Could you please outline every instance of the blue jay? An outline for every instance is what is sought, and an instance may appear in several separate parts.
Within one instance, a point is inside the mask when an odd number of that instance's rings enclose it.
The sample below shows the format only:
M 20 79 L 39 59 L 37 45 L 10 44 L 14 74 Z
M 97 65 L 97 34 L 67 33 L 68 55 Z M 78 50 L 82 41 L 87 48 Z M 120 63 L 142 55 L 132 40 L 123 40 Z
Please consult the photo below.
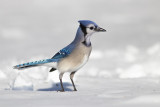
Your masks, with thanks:
M 99 27 L 95 22 L 88 20 L 80 20 L 79 22 L 80 24 L 78 29 L 76 35 L 75 39 L 67 46 L 62 49 L 52 57 L 53 58 L 38 61 L 30 62 L 22 64 L 17 65 L 12 68 L 17 69 L 23 69 L 33 67 L 42 66 L 46 66 L 51 67 L 50 73 L 51 72 L 57 70 L 59 71 L 59 77 L 61 86 L 61 90 L 60 91 L 64 92 L 64 89 L 62 81 L 63 74 L 66 72 L 68 72 L 70 73 L 70 77 L 74 90 L 74 91 L 78 91 L 77 90 L 74 83 L 73 79 L 74 75 L 79 69 L 85 65 L 89 58 L 92 48 L 90 38 L 93 33 L 98 32 L 105 32 L 106 30 L 102 28 Z

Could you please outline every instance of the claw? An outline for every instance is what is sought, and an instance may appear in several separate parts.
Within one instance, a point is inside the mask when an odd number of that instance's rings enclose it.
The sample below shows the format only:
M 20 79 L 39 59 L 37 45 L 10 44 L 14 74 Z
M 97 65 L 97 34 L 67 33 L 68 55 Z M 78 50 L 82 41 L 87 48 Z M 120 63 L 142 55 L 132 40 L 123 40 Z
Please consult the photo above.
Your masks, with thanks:
M 56 92 L 66 92 L 63 90 L 59 90 Z

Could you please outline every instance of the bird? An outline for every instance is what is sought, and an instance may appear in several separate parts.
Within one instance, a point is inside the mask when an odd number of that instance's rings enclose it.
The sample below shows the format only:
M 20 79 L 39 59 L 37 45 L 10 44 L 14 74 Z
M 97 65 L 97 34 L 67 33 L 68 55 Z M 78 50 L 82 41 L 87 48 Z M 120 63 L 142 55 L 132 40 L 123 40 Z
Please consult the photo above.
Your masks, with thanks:
M 54 72 L 52 71 L 58 70 L 59 72 L 59 77 L 61 88 L 60 92 L 64 92 L 65 91 L 63 85 L 62 78 L 64 73 L 69 72 L 70 74 L 70 79 L 72 83 L 72 85 L 74 89 L 73 91 L 77 91 L 77 90 L 74 83 L 73 78 L 76 72 L 86 64 L 88 60 L 92 50 L 92 45 L 90 39 L 93 33 L 98 32 L 106 32 L 106 30 L 98 26 L 95 22 L 88 20 L 79 20 L 79 26 L 75 37 L 71 43 L 62 49 L 58 52 L 52 57 L 51 58 L 37 61 L 20 64 L 13 66 L 14 69 L 16 69 L 20 70 L 29 68 L 33 67 L 44 66 L 50 67 L 50 71 L 48 72 Z

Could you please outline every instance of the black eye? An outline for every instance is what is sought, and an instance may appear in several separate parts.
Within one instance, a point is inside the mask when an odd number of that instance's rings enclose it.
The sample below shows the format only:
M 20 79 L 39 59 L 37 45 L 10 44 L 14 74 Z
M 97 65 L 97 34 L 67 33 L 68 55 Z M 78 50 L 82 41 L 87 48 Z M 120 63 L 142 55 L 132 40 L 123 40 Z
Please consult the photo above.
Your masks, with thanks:
M 95 27 L 90 27 L 90 30 L 93 30 L 94 28 Z

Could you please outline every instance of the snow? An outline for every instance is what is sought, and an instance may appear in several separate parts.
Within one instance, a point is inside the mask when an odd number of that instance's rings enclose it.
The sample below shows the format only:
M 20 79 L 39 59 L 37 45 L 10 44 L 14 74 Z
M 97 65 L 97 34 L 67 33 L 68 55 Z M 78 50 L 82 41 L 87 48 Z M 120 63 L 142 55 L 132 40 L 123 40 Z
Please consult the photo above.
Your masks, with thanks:
M 66 92 L 56 92 L 61 88 L 60 85 L 58 75 L 59 75 L 58 71 L 52 72 L 47 72 L 51 69 L 44 67 L 37 67 L 20 71 L 12 69 L 12 66 L 19 63 L 25 61 L 19 61 L 14 59 L 8 63 L 8 61 L 2 63 L 3 67 L 1 67 L 0 72 L 0 105 L 3 107 L 36 107 L 34 106 L 43 107 L 52 107 L 50 106 L 63 107 L 61 106 L 70 107 L 75 106 L 80 107 L 84 106 L 85 107 L 91 106 L 96 107 L 107 107 L 105 106 L 114 107 L 154 107 L 159 107 L 160 103 L 160 73 L 159 60 L 160 46 L 157 42 L 156 44 L 142 51 L 137 47 L 129 45 L 123 50 L 113 50 L 115 49 L 101 51 L 97 50 L 93 51 L 90 61 L 79 71 L 77 73 L 74 78 L 76 86 L 78 90 L 77 92 L 72 92 L 73 88 L 71 82 L 69 78 L 69 73 L 65 74 L 63 79 L 64 85 Z M 43 56 L 38 56 L 33 59 L 43 59 Z M 32 58 L 29 60 L 33 60 Z
M 33 90 L 33 85 L 31 80 L 27 78 L 26 77 L 25 75 L 21 74 L 19 74 L 14 81 L 13 86 L 13 88 L 11 85 L 13 91 L 14 90 Z
M 160 97 L 160 96 L 156 95 L 144 95 L 146 96 L 141 96 L 133 99 L 125 103 L 132 104 L 145 104 L 143 103 L 148 104 L 153 104 L 154 103 L 158 105 L 159 103 L 160 105 L 160 99 L 159 101 Z
M 154 44 L 153 46 L 149 47 L 149 50 L 148 48 L 147 52 L 149 55 L 153 55 L 159 53 L 160 48 L 160 44 L 158 43 Z
M 127 69 L 123 70 L 124 69 L 117 69 L 117 73 L 118 73 L 120 78 L 138 78 L 147 76 L 146 75 L 146 73 L 142 71 L 144 71 L 142 67 L 142 66 L 136 64 L 134 65 L 133 65 Z
M 137 56 L 139 52 L 138 48 L 137 48 L 133 46 L 127 46 L 126 49 L 125 57 L 126 61 L 131 62 L 137 61 L 136 60 Z
M 44 83 L 47 85 L 45 86 L 41 83 L 38 90 L 33 91 L 29 91 L 23 90 L 25 91 L 5 90 L 1 90 L 0 93 L 1 94 L 0 98 L 0 102 L 1 106 L 6 107 L 29 107 L 27 106 L 34 107 L 36 106 L 41 107 L 50 107 L 54 106 L 59 107 L 65 106 L 66 107 L 73 107 L 71 106 L 83 107 L 81 106 L 87 107 L 91 106 L 95 107 L 99 106 L 100 107 L 107 107 L 105 106 L 113 107 L 111 106 L 118 107 L 133 107 L 137 106 L 146 107 L 157 107 L 160 103 L 160 93 L 159 89 L 160 87 L 160 83 L 155 80 L 151 79 L 124 79 L 126 80 L 120 79 L 114 79 L 83 77 L 79 77 L 79 80 L 76 81 L 78 91 L 76 92 L 70 91 L 73 89 L 70 83 L 66 82 L 64 82 L 65 89 L 69 90 L 65 92 L 59 92 L 55 91 L 58 89 L 59 83 L 57 86 L 55 85 L 50 86 L 49 83 Z
M 0 79 L 3 79 L 7 78 L 5 74 L 0 70 Z
M 101 51 L 97 50 L 93 50 L 91 55 L 90 58 L 91 59 L 99 59 L 103 58 L 103 53 Z

